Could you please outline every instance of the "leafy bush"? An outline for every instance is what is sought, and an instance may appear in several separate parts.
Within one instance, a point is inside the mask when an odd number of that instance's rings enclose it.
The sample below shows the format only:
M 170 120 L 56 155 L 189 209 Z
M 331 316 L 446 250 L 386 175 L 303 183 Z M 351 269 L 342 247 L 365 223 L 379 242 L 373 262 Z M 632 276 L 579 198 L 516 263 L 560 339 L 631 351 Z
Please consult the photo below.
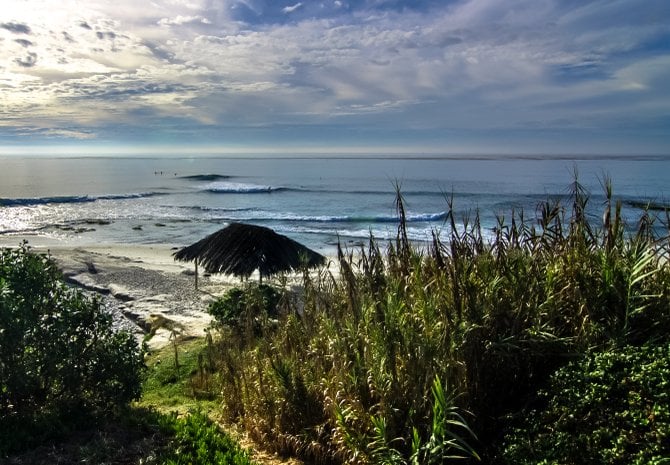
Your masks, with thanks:
M 240 319 L 244 309 L 244 291 L 238 287 L 234 287 L 228 291 L 221 297 L 209 305 L 208 312 L 214 317 L 218 324 L 232 326 L 238 326 L 240 323 Z
M 540 398 L 546 405 L 530 412 L 525 421 L 508 435 L 504 457 L 507 463 L 516 465 L 545 464 L 584 464 L 641 465 L 670 463 L 670 345 L 637 348 L 630 346 L 620 350 L 596 354 L 562 368 L 552 376 L 550 387 L 540 393 Z
M 166 465 L 208 465 L 212 464 L 229 465 L 249 465 L 253 463 L 250 459 L 247 452 L 242 449 L 237 442 L 222 432 L 203 413 L 193 413 L 179 420 L 175 415 L 162 416 L 161 427 L 163 431 L 173 437 L 168 449 L 163 455 L 161 462 Z
M 240 328 L 254 323 L 254 319 L 261 316 L 273 317 L 277 317 L 277 307 L 280 296 L 279 292 L 273 287 L 266 285 L 250 285 L 242 289 L 235 287 L 227 291 L 224 296 L 211 303 L 208 308 L 208 312 L 214 316 L 218 324 L 236 328 Z
M 128 333 L 113 331 L 111 316 L 101 311 L 99 302 L 88 298 L 78 291 L 69 288 L 61 281 L 61 275 L 53 261 L 47 257 L 31 253 L 25 243 L 21 248 L 13 250 L 7 249 L 0 250 L 0 439 L 0 454 L 29 444 L 42 437 L 54 436 L 62 429 L 87 420 L 90 414 L 110 411 L 140 396 L 140 374 L 143 361 L 135 338 Z

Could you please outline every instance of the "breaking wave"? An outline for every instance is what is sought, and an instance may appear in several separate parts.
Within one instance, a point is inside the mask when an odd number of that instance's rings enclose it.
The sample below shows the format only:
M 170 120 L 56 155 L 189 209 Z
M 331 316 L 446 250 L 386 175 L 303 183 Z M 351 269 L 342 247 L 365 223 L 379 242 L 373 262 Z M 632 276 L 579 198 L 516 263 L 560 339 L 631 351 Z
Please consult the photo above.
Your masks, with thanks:
M 103 195 L 66 196 L 55 196 L 28 198 L 0 198 L 0 206 L 29 206 L 49 204 L 89 203 L 101 200 L 118 200 L 144 198 L 156 196 L 165 195 L 165 193 L 153 192 L 148 192 L 144 193 L 115 194 Z
M 303 223 L 397 223 L 399 218 L 395 215 L 372 215 L 368 216 L 362 215 L 300 215 L 288 213 L 270 212 L 252 208 L 241 208 L 237 209 L 206 207 L 192 207 L 193 209 L 206 212 L 212 216 L 211 220 L 230 221 L 280 222 Z M 442 212 L 428 213 L 408 214 L 406 218 L 407 223 L 418 223 L 444 221 L 447 217 L 447 212 L 441 211 Z
M 204 187 L 204 191 L 215 193 L 253 194 L 254 193 L 268 193 L 286 190 L 290 190 L 288 188 L 271 186 L 241 183 L 223 182 L 213 182 Z

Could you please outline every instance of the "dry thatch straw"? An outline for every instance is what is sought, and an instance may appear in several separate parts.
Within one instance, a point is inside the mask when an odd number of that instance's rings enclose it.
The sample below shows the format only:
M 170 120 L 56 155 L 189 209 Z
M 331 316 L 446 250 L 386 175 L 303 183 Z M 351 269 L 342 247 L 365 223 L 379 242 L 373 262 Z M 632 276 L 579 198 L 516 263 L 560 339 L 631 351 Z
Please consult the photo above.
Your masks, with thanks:
M 198 264 L 202 264 L 207 272 L 229 274 L 245 278 L 250 276 L 255 270 L 259 271 L 260 279 L 282 272 L 298 270 L 305 266 L 310 268 L 325 264 L 325 257 L 299 243 L 266 227 L 237 223 L 232 224 L 173 254 L 175 259 L 179 261 L 195 261 L 197 270 Z

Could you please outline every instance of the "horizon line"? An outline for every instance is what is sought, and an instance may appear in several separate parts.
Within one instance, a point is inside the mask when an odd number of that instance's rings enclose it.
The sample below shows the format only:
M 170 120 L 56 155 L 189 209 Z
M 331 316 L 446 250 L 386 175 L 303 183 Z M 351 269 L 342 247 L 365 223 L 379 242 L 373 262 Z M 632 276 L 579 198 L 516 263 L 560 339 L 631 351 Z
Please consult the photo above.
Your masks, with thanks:
M 0 157 L 25 156 L 64 158 L 145 156 L 152 158 L 162 156 L 180 158 L 214 158 L 218 156 L 224 158 L 268 157 L 285 158 L 349 158 L 359 156 L 370 158 L 388 158 L 392 157 L 452 159 L 466 158 L 470 159 L 483 158 L 521 158 L 525 159 L 544 158 L 570 159 L 619 158 L 670 157 L 669 152 L 605 152 L 599 151 L 547 152 L 528 150 L 508 150 L 494 151 L 490 150 L 444 149 L 433 147 L 349 146 L 343 147 L 295 146 L 274 147 L 262 146 L 251 147 L 247 146 L 165 146 L 161 145 L 143 146 L 120 145 L 107 147 L 84 145 L 41 145 L 15 146 L 0 145 Z

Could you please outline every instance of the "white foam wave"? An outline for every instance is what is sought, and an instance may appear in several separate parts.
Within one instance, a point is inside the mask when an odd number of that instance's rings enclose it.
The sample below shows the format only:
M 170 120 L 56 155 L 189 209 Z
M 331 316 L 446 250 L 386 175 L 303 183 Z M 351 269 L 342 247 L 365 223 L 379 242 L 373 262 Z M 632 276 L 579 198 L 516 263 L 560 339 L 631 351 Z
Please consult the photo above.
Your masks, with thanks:
M 204 190 L 215 193 L 267 193 L 281 190 L 282 188 L 273 186 L 230 182 L 213 182 L 208 184 L 204 188 Z

